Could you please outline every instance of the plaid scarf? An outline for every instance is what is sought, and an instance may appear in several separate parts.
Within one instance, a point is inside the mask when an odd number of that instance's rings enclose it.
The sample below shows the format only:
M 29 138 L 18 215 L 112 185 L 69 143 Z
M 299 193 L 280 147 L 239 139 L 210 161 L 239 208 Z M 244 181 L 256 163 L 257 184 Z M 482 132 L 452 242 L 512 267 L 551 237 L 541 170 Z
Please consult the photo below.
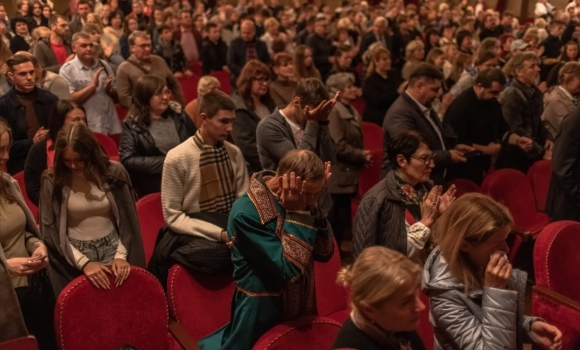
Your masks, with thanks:
M 200 181 L 199 208 L 203 212 L 214 212 L 229 213 L 236 198 L 235 183 L 235 177 L 228 153 L 223 143 L 219 143 L 216 147 L 205 145 L 199 131 L 193 137 L 195 144 L 199 147 L 201 151 L 199 163 Z

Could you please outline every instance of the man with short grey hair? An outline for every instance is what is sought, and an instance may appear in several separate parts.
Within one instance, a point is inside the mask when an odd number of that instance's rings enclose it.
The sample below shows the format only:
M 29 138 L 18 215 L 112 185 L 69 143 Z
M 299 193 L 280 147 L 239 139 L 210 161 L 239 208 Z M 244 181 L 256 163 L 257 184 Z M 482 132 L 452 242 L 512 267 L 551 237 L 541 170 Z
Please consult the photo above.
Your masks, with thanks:
M 63 65 L 60 70 L 60 74 L 68 83 L 73 101 L 85 108 L 87 124 L 92 131 L 108 135 L 120 134 L 122 130 L 115 106 L 114 100 L 116 96 L 114 72 L 107 62 L 98 59 L 95 54 L 94 44 L 89 33 L 80 32 L 73 35 L 72 46 L 75 58 Z
M 173 73 L 163 58 L 152 53 L 151 39 L 147 33 L 143 31 L 134 31 L 129 37 L 129 43 L 132 55 L 126 61 L 119 65 L 117 72 L 117 87 L 119 102 L 127 110 L 130 106 L 134 87 L 138 79 L 143 75 L 150 74 L 158 76 L 166 81 L 166 85 L 171 91 L 176 101 L 185 106 L 184 97 L 179 84 L 173 75 Z

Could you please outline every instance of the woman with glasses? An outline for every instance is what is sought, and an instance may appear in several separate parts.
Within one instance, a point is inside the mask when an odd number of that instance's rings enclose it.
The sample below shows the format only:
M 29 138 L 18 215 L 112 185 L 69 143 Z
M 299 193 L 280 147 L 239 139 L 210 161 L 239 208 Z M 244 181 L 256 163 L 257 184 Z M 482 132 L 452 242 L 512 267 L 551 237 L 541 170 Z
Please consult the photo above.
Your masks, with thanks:
M 164 79 L 154 75 L 144 75 L 138 80 L 134 90 L 131 106 L 126 117 L 121 136 L 119 153 L 122 163 L 131 177 L 132 183 L 139 197 L 161 191 L 161 175 L 166 154 L 173 148 L 195 134 L 196 128 L 192 121 L 179 104 L 170 100 L 171 92 L 167 87 Z
M 353 257 L 355 258 L 367 247 L 377 245 L 386 246 L 408 256 L 412 260 L 416 262 L 424 261 L 428 254 L 430 247 L 431 228 L 440 213 L 444 212 L 455 199 L 455 185 L 451 186 L 447 192 L 443 194 L 441 186 L 433 186 L 429 179 L 431 172 L 434 168 L 433 153 L 420 134 L 413 131 L 408 131 L 400 134 L 391 140 L 388 153 L 392 168 L 384 179 L 374 186 L 363 196 L 355 218 L 353 233 Z
M 249 60 L 242 70 L 237 81 L 237 91 L 233 96 L 234 103 L 236 104 L 235 118 L 233 124 L 233 129 L 231 135 L 236 146 L 240 148 L 248 167 L 248 171 L 249 175 L 262 170 L 258 154 L 256 142 L 256 129 L 260 121 L 268 117 L 273 111 L 275 107 L 275 103 L 270 94 L 269 88 L 270 82 L 270 68 L 263 63 L 257 60 Z

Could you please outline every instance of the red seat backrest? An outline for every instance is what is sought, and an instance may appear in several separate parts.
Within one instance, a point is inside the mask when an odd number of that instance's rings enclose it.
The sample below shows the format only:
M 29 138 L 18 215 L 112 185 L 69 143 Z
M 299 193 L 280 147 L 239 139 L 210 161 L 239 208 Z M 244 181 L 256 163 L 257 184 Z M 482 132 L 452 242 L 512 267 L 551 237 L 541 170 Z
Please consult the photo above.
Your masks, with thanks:
M 110 290 L 97 289 L 84 275 L 78 277 L 65 287 L 57 299 L 54 316 L 56 336 L 60 349 L 78 349 L 89 350 L 118 349 L 124 345 L 130 345 L 141 350 L 148 350 L 169 349 L 172 341 L 168 333 L 168 313 L 167 304 L 162 286 L 153 275 L 143 269 L 133 266 L 129 276 L 122 286 L 115 288 L 114 275 L 108 274 Z
M 452 180 L 452 184 L 455 184 L 456 188 L 456 197 L 458 198 L 463 195 L 467 193 L 472 193 L 474 192 L 479 193 L 480 189 L 478 185 L 470 180 L 457 178 Z
M 24 172 L 22 171 L 12 176 L 17 181 L 27 206 L 31 212 L 33 216 L 37 222 L 38 224 L 38 208 L 35 204 L 31 202 L 27 195 L 26 190 L 24 178 Z
M 165 224 L 163 216 L 161 201 L 161 193 L 153 193 L 143 197 L 137 201 L 136 206 L 141 231 L 145 254 L 146 263 L 148 263 L 154 251 L 156 241 L 159 231 Z
M 97 141 L 103 148 L 109 157 L 114 159 L 116 156 L 117 161 L 119 156 L 117 144 L 116 143 L 112 138 L 107 135 L 99 133 L 94 133 L 95 137 Z
M 0 343 L 0 350 L 38 350 L 38 346 L 36 338 L 31 335 L 26 336 L 1 342 Z
M 226 72 L 222 71 L 212 71 L 209 75 L 216 77 L 220 83 L 220 90 L 227 94 L 227 95 L 231 95 L 232 91 L 231 81 L 230 78 L 230 74 Z
M 362 122 L 363 137 L 364 143 L 364 147 L 369 150 L 378 149 L 383 150 L 383 131 L 381 127 L 373 123 L 367 122 Z M 382 152 L 380 160 L 379 158 L 379 163 L 383 162 L 382 161 Z
M 552 166 L 550 160 L 541 160 L 536 162 L 532 165 L 528 171 L 528 177 L 531 184 L 535 199 L 536 206 L 537 210 L 541 212 L 545 212 L 545 206 L 548 194 L 552 172 Z
M 420 290 L 420 298 L 424 305 L 425 303 L 425 308 L 420 314 L 420 318 L 419 325 L 417 330 L 425 346 L 426 350 L 433 350 L 434 344 L 434 330 L 429 320 L 429 298 Z
M 126 109 L 119 104 L 116 104 L 115 107 L 120 121 L 123 122 L 128 112 L 127 109 Z
M 183 77 L 178 80 L 182 90 L 184 97 L 186 105 L 197 97 L 197 87 L 199 79 L 199 75 L 195 75 L 191 77 Z
M 359 170 L 358 177 L 359 182 L 358 189 L 358 195 L 361 197 L 369 190 L 380 181 L 381 173 L 383 149 L 370 149 L 371 155 L 372 153 L 373 163 L 371 167 Z
M 341 327 L 340 324 L 328 318 L 312 316 L 306 316 L 297 318 L 274 327 L 260 338 L 256 343 L 252 349 L 255 350 L 285 350 L 308 349 L 331 349 L 333 343 L 336 338 Z
M 352 107 L 354 107 L 357 112 L 358 112 L 360 116 L 362 116 L 365 108 L 365 103 L 363 99 L 359 97 L 354 101 L 352 103 Z
M 580 254 L 578 254 L 578 247 L 580 247 L 580 223 L 573 221 L 558 221 L 550 224 L 543 229 L 536 240 L 534 248 L 534 266 L 536 283 L 537 285 L 546 287 L 574 300 L 580 302 Z
M 171 316 L 176 319 L 193 339 L 199 340 L 217 330 L 230 321 L 231 314 L 231 304 L 235 289 L 235 284 L 231 275 L 222 274 L 218 275 L 205 274 L 188 270 L 177 264 L 170 269 L 167 284 L 167 292 Z
M 325 263 L 314 261 L 315 275 L 315 280 L 316 298 L 318 315 L 328 317 L 338 312 L 348 310 L 348 297 L 346 289 L 336 282 L 338 273 L 342 266 L 341 263 L 339 248 L 335 240 L 334 245 L 334 252 L 330 260 Z M 344 319 L 335 321 L 343 322 L 347 319 Z M 345 312 L 345 316 L 349 316 Z

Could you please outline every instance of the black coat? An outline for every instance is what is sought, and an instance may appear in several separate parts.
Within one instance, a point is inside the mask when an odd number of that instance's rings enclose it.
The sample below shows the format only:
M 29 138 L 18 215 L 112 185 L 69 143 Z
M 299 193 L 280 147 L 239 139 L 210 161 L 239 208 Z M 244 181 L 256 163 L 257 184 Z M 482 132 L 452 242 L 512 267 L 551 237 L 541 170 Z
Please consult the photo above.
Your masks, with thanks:
M 362 56 L 374 42 L 375 43 L 377 40 L 375 33 L 372 30 L 371 32 L 364 34 L 361 39 L 360 49 L 359 51 Z M 392 38 L 389 38 L 386 33 L 384 36 L 386 48 L 388 48 L 392 53 Z
M 323 83 L 325 82 L 332 68 L 332 63 L 329 62 L 329 57 L 333 56 L 335 51 L 335 47 L 325 38 L 321 36 L 316 33 L 312 33 L 306 40 L 306 45 L 312 50 L 313 60 L 316 67 L 319 71 L 321 75 Z
M 387 79 L 385 79 L 375 72 L 365 79 L 362 87 L 363 91 L 362 96 L 365 102 L 365 108 L 362 117 L 363 121 L 371 122 L 381 126 L 383 125 L 383 121 L 387 112 L 390 107 L 396 100 L 399 96 L 398 89 L 404 81 L 399 70 L 390 70 L 387 75 Z
M 246 42 L 239 37 L 231 41 L 227 58 L 227 64 L 231 72 L 232 87 L 235 87 L 237 79 L 246 63 Z M 268 65 L 270 62 L 270 56 L 266 45 L 263 41 L 256 39 L 255 41 L 257 57 L 258 60 Z
M 214 43 L 206 37 L 203 40 L 201 47 L 200 60 L 202 64 L 203 75 L 208 75 L 212 71 L 219 71 L 223 70 L 223 66 L 227 66 L 227 58 L 228 48 L 224 41 L 220 38 L 217 43 Z
M 14 53 L 20 51 L 28 51 L 30 50 L 30 46 L 28 42 L 27 42 L 25 38 L 19 35 L 15 34 L 10 41 L 10 51 Z
M 413 350 L 417 350 L 426 349 L 419 335 L 416 331 L 408 332 L 398 332 L 393 334 L 393 344 L 385 347 L 385 345 L 378 342 L 355 325 L 350 317 L 343 325 L 338 334 L 333 344 L 332 349 L 346 349 L 383 350 L 399 350 L 402 348 L 395 342 L 404 343 L 409 342 L 409 344 Z
M 575 108 L 569 115 L 564 118 L 561 124 L 561 132 L 556 136 L 552 159 L 552 175 L 546 205 L 546 211 L 551 217 L 553 221 L 564 220 L 569 220 L 580 221 L 580 137 L 580 108 Z
M 140 197 L 151 193 L 160 192 L 161 188 L 161 179 L 165 155 L 157 147 L 153 138 L 146 125 L 143 122 L 133 123 L 129 118 L 124 124 L 121 136 L 119 152 L 121 161 L 129 174 L 134 188 Z M 177 112 L 170 107 L 166 111 L 163 116 L 168 118 L 172 118 L 181 142 L 183 142 L 187 139 L 195 134 L 196 130 L 195 126 L 187 114 L 183 111 Z
M 15 174 L 23 170 L 28 153 L 33 144 L 33 140 L 28 137 L 28 132 L 25 115 L 26 111 L 17 96 L 13 86 L 8 92 L 0 97 L 0 116 L 6 119 L 12 131 L 13 142 L 10 151 L 10 158 L 7 164 L 7 169 L 9 174 Z M 49 126 L 49 118 L 53 107 L 58 100 L 58 97 L 48 91 L 35 87 L 37 95 L 34 104 L 34 109 L 39 125 L 47 130 Z

